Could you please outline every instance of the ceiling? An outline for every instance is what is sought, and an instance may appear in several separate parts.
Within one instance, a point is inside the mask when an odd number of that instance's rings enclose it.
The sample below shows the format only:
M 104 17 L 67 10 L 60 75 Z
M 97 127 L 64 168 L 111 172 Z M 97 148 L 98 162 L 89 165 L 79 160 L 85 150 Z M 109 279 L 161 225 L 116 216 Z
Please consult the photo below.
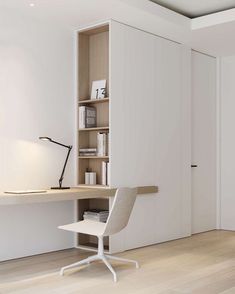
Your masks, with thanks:
M 162 6 L 170 9 L 181 14 L 190 18 L 193 18 L 201 16 L 210 14 L 221 11 L 227 10 L 233 8 L 235 8 L 235 0 L 149 0 L 156 3 Z
M 215 56 L 224 56 L 235 55 L 235 40 L 233 37 L 235 30 L 235 9 L 228 10 L 215 14 L 191 19 L 154 3 L 149 0 L 0 0 L 0 33 L 6 34 L 9 28 L 22 25 L 33 22 L 41 24 L 42 23 L 45 27 L 56 26 L 59 32 L 63 29 L 67 29 L 72 33 L 79 28 L 87 25 L 109 19 L 113 19 L 141 29 L 174 41 L 184 44 L 196 50 Z M 235 4 L 235 0 L 153 0 L 162 3 L 171 3 L 185 10 L 190 11 L 190 15 L 198 13 L 205 13 L 205 10 L 210 8 L 211 13 L 211 3 L 215 3 L 213 10 L 218 9 L 219 5 L 223 2 L 223 10 L 227 4 Z M 36 4 L 32 7 L 32 3 Z

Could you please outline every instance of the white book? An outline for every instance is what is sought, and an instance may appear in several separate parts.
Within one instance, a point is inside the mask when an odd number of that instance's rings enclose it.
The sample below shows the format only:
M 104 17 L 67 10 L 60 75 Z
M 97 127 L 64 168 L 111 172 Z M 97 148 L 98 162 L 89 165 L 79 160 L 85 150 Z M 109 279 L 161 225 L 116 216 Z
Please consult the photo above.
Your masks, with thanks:
M 102 141 L 102 133 L 99 133 L 98 131 L 97 136 L 97 155 L 99 156 L 103 156 L 103 148 L 102 144 L 103 146 Z
M 105 133 L 101 134 L 103 135 L 102 138 L 103 152 L 103 156 L 106 156 L 107 152 L 107 134 Z
M 90 172 L 90 183 L 88 184 L 92 185 L 96 185 L 96 172 Z
M 96 109 L 93 107 L 84 106 L 80 106 L 79 109 L 79 128 L 83 128 L 94 127 L 96 126 Z
M 80 148 L 79 151 L 82 152 L 96 152 L 97 150 L 97 148 Z
M 83 218 L 85 220 L 91 220 L 101 222 L 106 222 L 108 217 L 108 216 L 104 218 L 100 218 L 98 215 L 98 217 L 94 216 L 84 215 Z
M 85 106 L 80 106 L 79 109 L 79 128 L 85 128 Z
M 84 214 L 97 215 L 108 215 L 109 211 L 107 210 L 93 209 L 89 209 L 91 210 L 84 211 Z
M 108 157 L 109 153 L 109 133 L 106 133 L 107 136 L 106 141 L 106 154 Z
M 104 161 L 102 161 L 102 185 L 107 185 L 107 163 Z
M 88 185 L 90 184 L 90 172 L 85 172 L 85 184 Z
M 108 155 L 108 133 L 97 133 L 97 155 L 100 156 L 104 156 Z
M 110 186 L 110 162 L 107 162 L 107 185 Z
M 85 156 L 83 157 L 88 156 L 96 156 L 96 152 L 81 152 L 80 151 L 79 156 Z

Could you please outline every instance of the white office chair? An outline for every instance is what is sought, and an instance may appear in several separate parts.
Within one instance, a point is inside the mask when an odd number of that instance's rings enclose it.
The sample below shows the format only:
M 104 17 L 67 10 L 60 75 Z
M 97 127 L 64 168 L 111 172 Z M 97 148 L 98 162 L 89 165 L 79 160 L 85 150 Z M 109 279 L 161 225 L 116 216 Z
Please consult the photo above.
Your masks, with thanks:
M 125 259 L 109 255 L 104 255 L 103 237 L 107 236 L 112 235 L 119 232 L 124 228 L 125 228 L 129 220 L 130 215 L 136 199 L 137 192 L 137 188 L 119 188 L 116 192 L 113 204 L 108 218 L 106 223 L 98 222 L 90 220 L 84 220 L 79 222 L 66 225 L 62 226 L 59 226 L 59 229 L 67 230 L 69 231 L 97 236 L 98 238 L 98 253 L 85 259 L 67 266 L 61 268 L 60 274 L 63 275 L 65 269 L 73 268 L 84 264 L 88 264 L 93 261 L 102 260 L 111 272 L 112 272 L 115 283 L 117 280 L 117 276 L 114 270 L 108 260 L 111 259 L 124 262 L 134 263 L 138 269 L 139 267 L 138 262 L 133 260 Z

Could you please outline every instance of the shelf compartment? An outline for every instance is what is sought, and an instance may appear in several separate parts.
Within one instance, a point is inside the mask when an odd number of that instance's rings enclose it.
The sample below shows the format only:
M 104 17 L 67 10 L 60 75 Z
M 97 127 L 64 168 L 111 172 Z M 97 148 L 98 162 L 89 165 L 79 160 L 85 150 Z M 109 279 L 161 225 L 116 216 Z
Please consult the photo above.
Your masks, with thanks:
M 82 32 L 79 32 L 78 36 L 79 60 L 78 59 L 79 66 L 78 70 L 79 84 L 79 93 L 80 101 L 84 100 L 88 100 L 90 97 L 92 82 L 96 80 L 100 80 L 105 79 L 107 82 L 107 97 L 109 92 L 109 26 L 105 25 L 98 30 L 90 30 Z
M 95 99 L 79 100 L 78 104 L 79 102 L 79 105 L 88 104 L 95 104 L 109 102 L 109 97 L 101 99 Z
M 103 198 L 101 199 L 82 199 L 78 201 L 78 218 L 80 221 L 84 219 L 83 218 L 84 211 L 91 209 L 100 209 L 109 210 L 109 199 L 107 198 Z M 78 236 L 78 242 L 77 246 L 79 247 L 83 247 L 85 249 L 97 249 L 98 247 L 98 241 L 97 237 L 85 234 L 79 233 Z M 109 248 L 109 238 L 105 236 L 104 241 L 104 246 L 107 251 Z
M 98 128 L 105 127 L 109 126 L 109 103 L 87 103 L 82 103 L 84 104 L 79 104 L 79 107 L 86 106 L 94 107 L 96 110 L 96 126 L 100 127 Z
M 89 170 L 93 172 L 96 172 L 96 179 L 97 185 L 101 185 L 102 181 L 102 168 L 101 159 L 99 158 L 82 158 L 82 160 L 79 159 L 78 165 L 79 169 L 79 179 L 78 184 L 81 185 L 85 184 L 85 173 L 88 169 Z M 108 162 L 109 161 L 108 157 L 102 160 Z

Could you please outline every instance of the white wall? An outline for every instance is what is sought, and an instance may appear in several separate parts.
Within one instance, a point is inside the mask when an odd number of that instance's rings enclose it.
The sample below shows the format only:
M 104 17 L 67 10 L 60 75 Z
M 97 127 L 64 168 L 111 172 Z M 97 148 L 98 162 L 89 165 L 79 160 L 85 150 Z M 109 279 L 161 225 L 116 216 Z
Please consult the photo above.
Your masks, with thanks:
M 221 95 L 220 99 L 221 109 L 221 174 L 221 193 L 220 197 L 221 203 L 221 228 L 229 230 L 235 230 L 235 161 L 235 132 L 234 128 L 235 124 L 235 116 L 234 112 L 235 108 L 235 55 L 230 57 L 226 57 L 221 59 Z
M 55 145 L 38 140 L 38 136 L 48 136 L 68 144 L 74 144 L 75 125 L 74 120 L 75 115 L 74 92 L 74 67 L 73 32 L 62 27 L 55 27 L 51 24 L 40 22 L 22 16 L 13 10 L 2 9 L 0 15 L 0 167 L 0 190 L 15 189 L 28 189 L 47 188 L 57 184 L 67 150 Z M 73 245 L 72 236 L 58 230 L 56 226 L 73 220 L 73 202 L 49 204 L 17 206 L 0 208 L 0 260 L 17 257 L 70 247 Z M 64 183 L 71 186 L 74 182 L 74 159 L 72 154 L 65 177 Z

